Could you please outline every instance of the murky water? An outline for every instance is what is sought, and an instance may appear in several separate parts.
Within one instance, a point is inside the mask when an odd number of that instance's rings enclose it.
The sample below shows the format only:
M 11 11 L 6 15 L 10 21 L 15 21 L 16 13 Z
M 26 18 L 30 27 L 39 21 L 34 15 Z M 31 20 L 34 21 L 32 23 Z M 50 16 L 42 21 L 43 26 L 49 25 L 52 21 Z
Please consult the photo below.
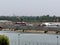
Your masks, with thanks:
M 12 32 L 6 31 L 8 32 L 4 31 L 0 31 L 0 34 L 3 35 L 3 34 L 9 37 L 10 45 L 60 45 L 60 35 L 50 34 L 38 34 L 28 33 L 24 33 Z M 58 35 L 58 39 L 57 37 Z

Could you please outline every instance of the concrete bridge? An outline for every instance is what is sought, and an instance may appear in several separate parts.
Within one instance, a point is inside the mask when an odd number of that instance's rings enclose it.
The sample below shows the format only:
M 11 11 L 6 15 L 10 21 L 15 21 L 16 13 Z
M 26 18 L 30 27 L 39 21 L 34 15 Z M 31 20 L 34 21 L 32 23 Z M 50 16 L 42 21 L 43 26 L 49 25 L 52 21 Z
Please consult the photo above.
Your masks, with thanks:
M 38 33 L 43 32 L 44 33 L 53 32 L 57 34 L 60 34 L 60 27 L 52 27 L 40 26 L 16 26 L 12 25 L 11 25 L 4 26 L 4 29 L 9 29 L 10 32 L 10 30 L 13 31 L 19 31 L 17 30 L 24 32 L 33 32 Z

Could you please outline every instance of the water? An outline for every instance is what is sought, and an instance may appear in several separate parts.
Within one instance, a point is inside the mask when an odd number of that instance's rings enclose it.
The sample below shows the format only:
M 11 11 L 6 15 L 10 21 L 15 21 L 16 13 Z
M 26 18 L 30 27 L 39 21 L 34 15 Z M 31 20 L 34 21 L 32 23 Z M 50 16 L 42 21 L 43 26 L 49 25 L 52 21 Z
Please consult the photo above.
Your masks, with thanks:
M 0 31 L 1 36 L 2 35 L 5 35 L 9 37 L 10 45 L 60 45 L 60 35 L 50 34 L 40 34 L 28 33 L 24 33 L 14 32 L 4 31 Z M 58 35 L 58 39 L 57 37 Z

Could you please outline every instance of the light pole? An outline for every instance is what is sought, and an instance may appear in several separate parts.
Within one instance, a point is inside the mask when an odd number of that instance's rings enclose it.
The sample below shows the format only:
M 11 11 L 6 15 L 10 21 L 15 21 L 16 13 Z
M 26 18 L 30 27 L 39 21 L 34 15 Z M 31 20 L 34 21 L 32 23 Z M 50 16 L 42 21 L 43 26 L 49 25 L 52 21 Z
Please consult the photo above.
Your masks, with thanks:
M 57 35 L 57 45 L 60 45 L 58 43 L 58 39 L 59 37 Z
M 18 33 L 18 45 L 20 45 L 20 33 Z

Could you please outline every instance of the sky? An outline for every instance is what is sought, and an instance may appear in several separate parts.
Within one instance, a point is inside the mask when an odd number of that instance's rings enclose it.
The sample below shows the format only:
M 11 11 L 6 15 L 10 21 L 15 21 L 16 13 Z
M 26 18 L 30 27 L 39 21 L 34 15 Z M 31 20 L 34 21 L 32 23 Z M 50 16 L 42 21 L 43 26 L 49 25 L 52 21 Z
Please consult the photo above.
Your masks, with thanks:
M 55 16 L 60 16 L 60 0 L 0 0 L 0 16 L 37 16 L 48 15 L 49 14 L 50 16 L 57 15 Z

